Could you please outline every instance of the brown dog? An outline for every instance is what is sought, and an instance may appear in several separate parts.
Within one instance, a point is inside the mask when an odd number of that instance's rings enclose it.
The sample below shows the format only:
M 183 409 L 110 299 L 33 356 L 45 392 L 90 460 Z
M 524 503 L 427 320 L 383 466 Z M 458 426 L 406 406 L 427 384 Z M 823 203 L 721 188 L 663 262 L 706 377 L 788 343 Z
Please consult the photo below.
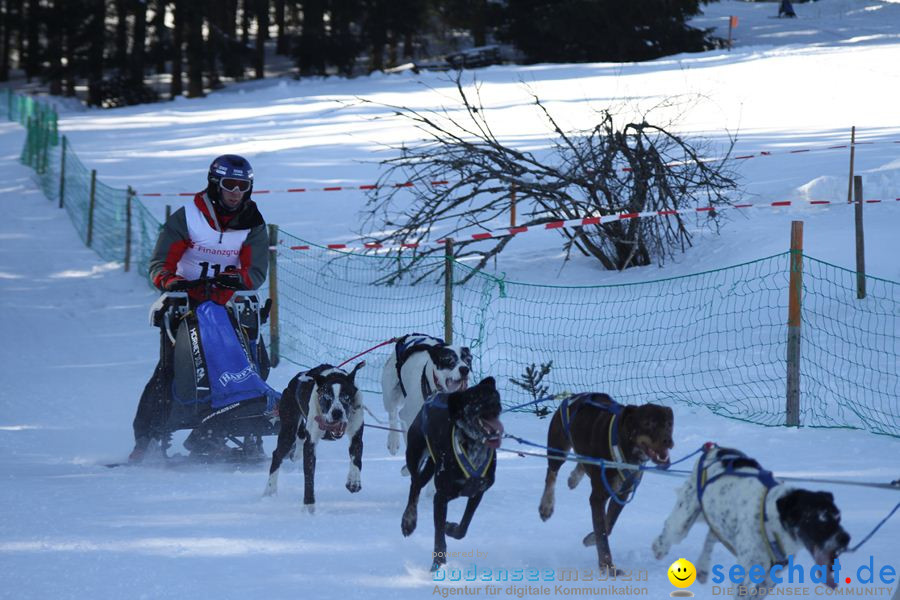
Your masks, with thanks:
M 604 393 L 583 393 L 572 396 L 563 402 L 551 419 L 548 434 L 548 464 L 544 490 L 539 509 L 540 518 L 546 521 L 552 515 L 554 508 L 554 489 L 558 472 L 564 461 L 561 457 L 571 450 L 581 456 L 639 465 L 649 460 L 658 465 L 669 465 L 669 451 L 673 446 L 673 413 L 670 408 L 653 404 L 621 406 Z M 640 481 L 641 472 L 634 470 L 603 469 L 598 465 L 579 462 L 569 477 L 568 486 L 573 490 L 586 472 L 590 477 L 592 491 L 590 496 L 593 530 L 582 541 L 587 546 L 596 544 L 600 568 L 614 569 L 608 538 L 625 503 Z

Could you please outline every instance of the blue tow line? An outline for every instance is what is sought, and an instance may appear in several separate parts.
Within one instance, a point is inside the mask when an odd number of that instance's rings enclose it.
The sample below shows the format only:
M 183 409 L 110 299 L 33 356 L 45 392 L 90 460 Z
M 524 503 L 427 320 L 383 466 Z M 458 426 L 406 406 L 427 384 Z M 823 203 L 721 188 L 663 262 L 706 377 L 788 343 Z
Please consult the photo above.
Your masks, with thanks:
M 544 397 L 539 399 L 522 404 L 502 409 L 502 412 L 508 412 L 517 410 L 531 405 L 553 400 L 562 399 L 571 395 L 572 394 L 559 394 L 557 395 Z
M 616 467 L 607 467 L 605 459 L 579 455 L 573 452 L 563 452 L 557 449 L 538 444 L 511 434 L 504 434 L 505 438 L 513 439 L 521 444 L 543 449 L 548 452 L 548 457 L 563 460 L 567 458 L 572 458 L 578 461 L 593 464 L 601 467 L 602 480 L 605 490 L 614 501 L 622 506 L 633 500 L 637 487 L 632 490 L 629 499 L 622 501 L 611 488 L 606 477 L 606 469 Z M 855 546 L 845 551 L 844 553 L 854 553 L 868 541 L 900 508 L 899 501 L 890 512 Z M 635 465 L 636 472 L 651 471 L 668 471 L 670 467 L 685 461 L 704 450 L 702 446 L 693 452 L 671 463 L 665 467 L 656 466 L 648 467 L 641 465 Z M 528 404 L 547 400 L 542 399 Z
M 624 505 L 633 500 L 636 491 L 637 485 L 631 490 L 630 496 L 623 500 L 613 491 L 606 477 L 607 468 L 619 469 L 615 467 L 608 467 L 605 459 L 580 455 L 574 452 L 566 452 L 529 441 L 511 434 L 504 434 L 504 438 L 510 438 L 521 444 L 541 448 L 548 452 L 548 458 L 565 459 L 571 457 L 578 461 L 596 465 L 601 467 L 601 479 L 604 487 L 610 498 L 618 504 Z M 664 467 L 657 466 L 649 467 L 642 465 L 635 465 L 635 473 L 646 471 L 666 471 L 672 466 L 682 462 L 701 452 L 703 447 Z M 634 481 L 636 475 L 632 475 L 624 482 L 629 485 Z
M 900 501 L 895 506 L 885 518 L 881 520 L 867 536 L 858 544 L 852 548 L 848 549 L 845 553 L 854 553 L 874 535 L 894 514 L 896 512 L 900 509 Z

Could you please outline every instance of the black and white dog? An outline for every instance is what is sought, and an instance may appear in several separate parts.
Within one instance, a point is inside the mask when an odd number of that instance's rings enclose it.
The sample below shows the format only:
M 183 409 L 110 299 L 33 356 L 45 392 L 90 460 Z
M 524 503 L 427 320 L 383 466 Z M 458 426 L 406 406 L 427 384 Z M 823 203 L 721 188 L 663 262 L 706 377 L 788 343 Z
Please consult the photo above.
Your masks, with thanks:
M 421 490 L 433 476 L 435 481 L 434 510 L 435 537 L 431 571 L 435 571 L 446 562 L 446 536 L 461 540 L 466 534 L 468 527 L 485 491 L 493 485 L 496 466 L 496 449 L 500 446 L 503 429 L 499 416 L 501 412 L 500 398 L 493 378 L 488 377 L 473 387 L 455 392 L 436 394 L 427 401 L 413 421 L 408 432 L 406 455 L 406 464 L 411 477 L 408 501 L 400 524 L 403 536 L 410 536 L 417 526 L 417 504 Z M 469 497 L 460 523 L 446 522 L 448 502 L 460 496 Z
M 700 558 L 696 564 L 697 578 L 701 583 L 706 583 L 710 570 L 712 549 L 717 541 L 727 547 L 748 575 L 753 565 L 761 565 L 766 574 L 766 580 L 758 584 L 748 583 L 744 587 L 750 595 L 761 596 L 759 589 L 775 587 L 770 575 L 773 566 L 786 563 L 789 556 L 805 547 L 825 572 L 827 586 L 835 587 L 833 567 L 838 554 L 847 548 L 851 536 L 840 526 L 840 512 L 834 503 L 832 494 L 793 488 L 775 480 L 771 472 L 763 470 L 756 461 L 736 450 L 709 444 L 705 446 L 691 477 L 677 492 L 677 502 L 660 535 L 653 543 L 652 548 L 657 559 L 663 558 L 674 544 L 682 540 L 696 521 L 702 517 L 709 527 Z
M 363 438 L 363 406 L 362 397 L 354 382 L 355 374 L 366 362 L 359 362 L 350 373 L 327 364 L 320 365 L 308 371 L 300 373 L 292 379 L 282 394 L 278 407 L 281 424 L 277 445 L 273 453 L 269 476 L 264 495 L 269 496 L 277 493 L 278 472 L 284 458 L 291 454 L 297 439 L 303 440 L 304 494 L 304 504 L 311 513 L 315 505 L 314 484 L 316 460 L 315 447 L 320 439 L 333 440 L 341 438 L 348 431 L 350 438 L 349 453 L 351 461 L 346 486 L 352 494 L 361 490 L 360 476 L 362 464 Z
M 472 356 L 468 347 L 446 344 L 441 339 L 422 334 L 413 333 L 397 339 L 393 352 L 385 364 L 382 376 L 383 403 L 388 414 L 390 427 L 406 431 L 427 398 L 438 392 L 452 392 L 465 389 L 468 384 L 468 377 L 471 370 Z M 393 430 L 388 436 L 387 447 L 391 455 L 396 455 L 401 447 L 401 441 L 406 435 Z

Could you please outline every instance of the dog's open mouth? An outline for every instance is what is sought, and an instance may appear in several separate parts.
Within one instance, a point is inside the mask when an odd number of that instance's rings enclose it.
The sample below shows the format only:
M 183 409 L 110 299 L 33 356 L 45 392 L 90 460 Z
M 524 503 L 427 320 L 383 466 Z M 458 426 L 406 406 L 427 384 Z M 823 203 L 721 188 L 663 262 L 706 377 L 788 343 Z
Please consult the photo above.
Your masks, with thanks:
M 485 419 L 479 419 L 481 427 L 484 433 L 484 444 L 489 447 L 495 449 L 500 448 L 502 437 L 504 430 L 503 426 L 499 418 L 489 419 Z
M 670 458 L 668 449 L 664 449 L 658 452 L 653 448 L 651 446 L 642 444 L 640 447 L 642 453 L 654 463 L 659 466 L 668 466 L 670 462 Z
M 433 374 L 433 380 L 437 389 L 442 389 L 446 392 L 452 392 L 465 390 L 468 386 L 468 377 L 463 377 L 458 379 L 450 377 L 444 379 L 443 383 L 438 379 L 437 374 Z
M 344 435 L 347 423 L 345 421 L 329 422 L 325 420 L 325 418 L 320 415 L 313 417 L 320 430 L 322 430 L 332 434 L 336 439 Z
M 838 549 L 830 550 L 818 547 L 814 549 L 813 556 L 816 565 L 827 566 L 826 586 L 833 589 L 837 587 L 834 576 L 834 563 L 839 553 Z

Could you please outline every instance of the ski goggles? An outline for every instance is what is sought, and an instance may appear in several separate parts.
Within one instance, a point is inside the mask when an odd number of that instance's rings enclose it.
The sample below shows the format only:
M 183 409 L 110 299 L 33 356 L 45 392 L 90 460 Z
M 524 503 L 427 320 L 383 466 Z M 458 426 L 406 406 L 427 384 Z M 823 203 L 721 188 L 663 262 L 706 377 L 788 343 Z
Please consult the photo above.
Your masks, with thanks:
M 251 186 L 251 182 L 249 180 L 230 178 L 222 178 L 220 181 L 220 188 L 226 191 L 233 192 L 239 191 L 244 192 L 249 190 Z

